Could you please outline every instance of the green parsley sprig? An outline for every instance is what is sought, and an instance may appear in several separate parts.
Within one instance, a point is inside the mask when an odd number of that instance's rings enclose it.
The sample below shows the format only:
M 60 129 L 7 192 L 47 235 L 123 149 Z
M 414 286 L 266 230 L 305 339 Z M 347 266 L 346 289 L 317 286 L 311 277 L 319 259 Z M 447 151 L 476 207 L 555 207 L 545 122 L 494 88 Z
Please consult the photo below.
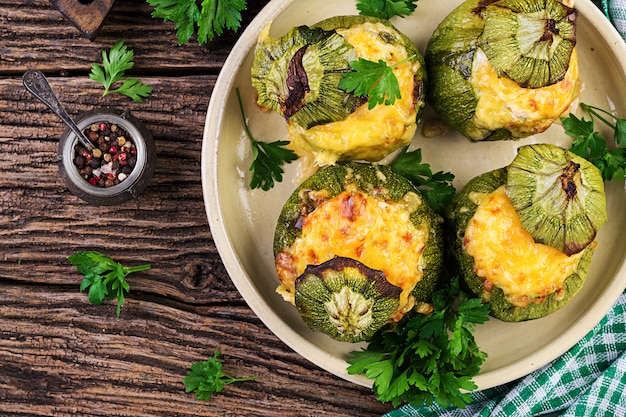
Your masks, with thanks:
M 246 10 L 247 0 L 204 0 L 200 3 L 196 0 L 147 0 L 150 5 L 155 7 L 152 17 L 174 22 L 179 45 L 188 42 L 193 34 L 197 32 L 197 43 L 202 45 L 223 33 L 225 29 L 236 31 L 240 28 L 242 19 L 241 11 Z
M 99 252 L 93 251 L 77 252 L 67 258 L 84 276 L 80 286 L 80 292 L 88 290 L 88 298 L 89 302 L 95 305 L 99 305 L 103 302 L 105 298 L 111 300 L 117 298 L 117 302 L 116 317 L 119 317 L 122 306 L 124 302 L 125 296 L 130 290 L 129 284 L 125 280 L 126 276 L 132 273 L 150 269 L 151 265 L 147 264 L 131 267 L 126 267 L 115 261 L 109 257 Z
M 104 51 L 102 51 L 103 66 L 93 62 L 89 78 L 104 86 L 104 92 L 101 96 L 105 96 L 111 93 L 119 93 L 128 96 L 136 102 L 142 102 L 142 97 L 146 97 L 152 92 L 153 88 L 142 83 L 135 79 L 124 79 L 125 72 L 134 66 L 134 52 L 126 47 L 123 43 L 123 39 L 113 45 L 108 54 Z M 118 87 L 113 89 L 114 84 L 121 82 L 123 83 Z
M 579 118 L 572 114 L 567 117 L 561 118 L 566 134 L 574 138 L 570 151 L 588 160 L 598 168 L 604 180 L 622 179 L 626 178 L 626 120 L 618 117 L 607 111 L 581 102 L 580 106 L 591 116 L 589 121 L 583 117 Z M 613 139 L 614 143 L 617 147 L 610 149 L 605 138 L 595 130 L 594 117 L 614 130 Z
M 149 4 L 155 8 L 152 13 L 152 17 L 174 22 L 179 45 L 187 43 L 196 32 L 197 34 L 197 43 L 202 45 L 222 34 L 225 30 L 238 31 L 241 26 L 242 17 L 241 12 L 247 9 L 247 0 L 204 0 L 200 3 L 196 0 L 146 0 Z M 357 0 L 357 8 L 361 15 L 371 16 L 386 19 L 396 16 L 404 17 L 413 13 L 416 8 L 416 0 Z
M 195 363 L 191 365 L 190 370 L 187 375 L 183 380 L 183 383 L 186 387 L 186 392 L 189 393 L 195 391 L 197 400 L 208 401 L 214 393 L 218 393 L 222 391 L 225 386 L 237 382 L 255 380 L 259 376 L 253 376 L 242 378 L 236 378 L 227 374 L 222 371 L 222 361 L 217 357 L 221 355 L 220 350 L 215 350 L 213 356 L 208 358 L 208 360 Z
M 250 184 L 251 189 L 260 188 L 266 191 L 270 189 L 274 186 L 274 181 L 281 182 L 284 171 L 282 168 L 283 164 L 292 162 L 298 158 L 297 154 L 293 151 L 283 147 L 291 143 L 288 141 L 275 141 L 270 143 L 258 141 L 254 138 L 248 126 L 241 96 L 239 89 L 236 89 L 237 98 L 238 100 L 245 132 L 251 144 L 253 159 L 249 169 L 252 173 Z
M 381 59 L 376 62 L 361 58 L 350 62 L 349 65 L 353 70 L 343 74 L 343 78 L 340 80 L 339 87 L 349 93 L 353 93 L 358 96 L 368 96 L 368 109 L 373 109 L 377 104 L 393 105 L 396 98 L 401 99 L 401 94 L 399 84 L 393 69 L 398 66 L 414 58 L 415 54 L 391 66 Z
M 390 167 L 395 171 L 407 178 L 418 188 L 424 193 L 429 203 L 437 212 L 442 213 L 445 207 L 450 203 L 456 192 L 455 188 L 452 184 L 454 177 L 453 173 L 440 171 L 433 174 L 430 164 L 422 163 L 422 153 L 420 148 L 410 152 L 403 152 L 391 162 Z
M 399 16 L 402 17 L 411 15 L 413 13 L 417 6 L 416 4 L 417 0 L 357 0 L 357 9 L 359 10 L 359 14 L 384 19 L 389 19 L 395 16 Z
M 405 318 L 393 329 L 376 333 L 366 348 L 352 353 L 354 357 L 348 361 L 349 365 L 348 370 L 349 374 L 363 374 L 374 381 L 372 388 L 380 402 L 391 402 L 394 407 L 407 402 L 417 406 L 424 404 L 430 405 L 434 401 L 443 407 L 453 406 L 463 408 L 470 399 L 468 392 L 478 388 L 471 378 L 477 374 L 487 355 L 480 350 L 473 337 L 474 326 L 488 320 L 490 304 L 483 304 L 479 298 L 470 298 L 461 290 L 458 278 L 454 278 L 449 285 L 433 294 L 434 311 L 427 315 L 416 314 Z

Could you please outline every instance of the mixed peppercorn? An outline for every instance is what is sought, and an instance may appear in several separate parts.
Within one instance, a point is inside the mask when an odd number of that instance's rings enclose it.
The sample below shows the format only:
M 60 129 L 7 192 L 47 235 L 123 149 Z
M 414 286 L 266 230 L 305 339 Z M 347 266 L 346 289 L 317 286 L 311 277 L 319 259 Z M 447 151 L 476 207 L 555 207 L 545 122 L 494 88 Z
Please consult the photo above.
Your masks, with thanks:
M 94 147 L 90 151 L 80 144 L 75 145 L 73 162 L 82 177 L 92 185 L 97 187 L 110 188 L 125 180 L 131 173 L 136 165 L 137 157 L 137 149 L 128 133 L 117 125 L 107 122 L 93 123 L 83 131 Z

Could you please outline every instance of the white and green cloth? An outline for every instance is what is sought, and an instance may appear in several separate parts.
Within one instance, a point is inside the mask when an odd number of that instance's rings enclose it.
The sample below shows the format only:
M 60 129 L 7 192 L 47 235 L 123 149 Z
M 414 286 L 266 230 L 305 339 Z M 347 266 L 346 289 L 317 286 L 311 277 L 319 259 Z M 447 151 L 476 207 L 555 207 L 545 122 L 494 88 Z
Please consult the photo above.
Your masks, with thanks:
M 472 402 L 464 409 L 432 407 L 416 407 L 405 405 L 389 413 L 384 417 L 466 417 L 485 416 L 496 417 L 567 416 L 575 417 L 584 416 L 603 417 L 626 416 L 626 293 L 623 293 L 617 302 L 599 324 L 580 341 L 566 353 L 554 361 L 522 378 L 505 385 L 478 392 L 472 393 Z M 626 0 L 594 0 L 621 35 L 626 42 Z

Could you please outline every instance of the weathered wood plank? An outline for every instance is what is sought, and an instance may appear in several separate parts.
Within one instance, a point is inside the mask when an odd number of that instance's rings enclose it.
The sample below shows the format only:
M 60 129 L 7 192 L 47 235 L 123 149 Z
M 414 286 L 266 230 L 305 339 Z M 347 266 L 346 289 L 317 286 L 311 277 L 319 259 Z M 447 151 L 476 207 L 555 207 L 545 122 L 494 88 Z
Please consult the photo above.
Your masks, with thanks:
M 15 413 L 28 411 L 29 415 L 58 415 L 79 414 L 97 416 L 129 415 L 136 416 L 222 416 L 226 415 L 265 416 L 371 416 L 383 414 L 389 408 L 378 403 L 368 390 L 345 382 L 318 369 L 280 343 L 244 305 L 208 305 L 194 310 L 180 304 L 162 304 L 159 298 L 128 299 L 120 319 L 114 317 L 112 306 L 90 307 L 82 295 L 72 290 L 57 291 L 26 285 L 2 284 L 0 290 L 3 305 L 0 311 L 0 361 L 0 399 L 3 413 Z M 215 348 L 224 353 L 224 370 L 235 376 L 259 375 L 256 381 L 230 385 L 208 403 L 198 402 L 193 394 L 185 394 L 182 381 L 191 363 L 211 356 Z
M 101 51 L 109 48 L 120 39 L 136 54 L 135 66 L 129 74 L 162 73 L 179 74 L 190 71 L 201 74 L 218 72 L 240 33 L 268 1 L 249 1 L 247 10 L 242 13 L 242 29 L 237 33 L 227 32 L 205 45 L 199 46 L 195 38 L 179 46 L 173 23 L 150 17 L 154 8 L 144 0 L 117 0 L 113 6 L 94 41 L 89 41 L 46 0 L 3 0 L 0 9 L 0 73 L 20 73 L 31 67 L 46 72 L 54 71 L 59 74 L 88 73 L 93 62 L 101 62 Z

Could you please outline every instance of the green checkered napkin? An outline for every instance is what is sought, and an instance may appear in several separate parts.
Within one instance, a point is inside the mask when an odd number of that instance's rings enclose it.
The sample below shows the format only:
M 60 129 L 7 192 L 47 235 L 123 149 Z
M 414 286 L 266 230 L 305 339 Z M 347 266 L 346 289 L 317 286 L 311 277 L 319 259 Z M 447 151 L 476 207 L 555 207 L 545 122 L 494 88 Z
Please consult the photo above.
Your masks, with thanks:
M 458 417 L 481 416 L 508 417 L 553 416 L 584 416 L 603 417 L 626 416 L 626 293 L 624 293 L 610 311 L 595 328 L 565 354 L 547 365 L 518 380 L 505 385 L 483 391 L 472 393 L 472 402 L 464 409 L 443 409 L 439 407 L 414 407 L 406 405 L 389 413 L 384 417 L 438 417 L 443 416 Z M 622 37 L 626 41 L 626 0 L 594 0 L 618 30 Z
M 616 28 L 621 35 L 624 40 L 626 40 L 626 0 L 598 0 L 594 2 L 600 7 Z
M 414 407 L 406 405 L 389 413 L 384 417 L 431 417 L 438 416 L 465 417 L 474 416 L 515 417 L 546 416 L 568 416 L 577 417 L 584 416 L 603 417 L 626 416 L 626 293 L 623 293 L 611 310 L 582 340 L 562 356 L 545 366 L 518 380 L 505 385 L 483 391 L 472 393 L 472 402 L 463 410 L 454 408 L 444 409 L 437 407 Z

